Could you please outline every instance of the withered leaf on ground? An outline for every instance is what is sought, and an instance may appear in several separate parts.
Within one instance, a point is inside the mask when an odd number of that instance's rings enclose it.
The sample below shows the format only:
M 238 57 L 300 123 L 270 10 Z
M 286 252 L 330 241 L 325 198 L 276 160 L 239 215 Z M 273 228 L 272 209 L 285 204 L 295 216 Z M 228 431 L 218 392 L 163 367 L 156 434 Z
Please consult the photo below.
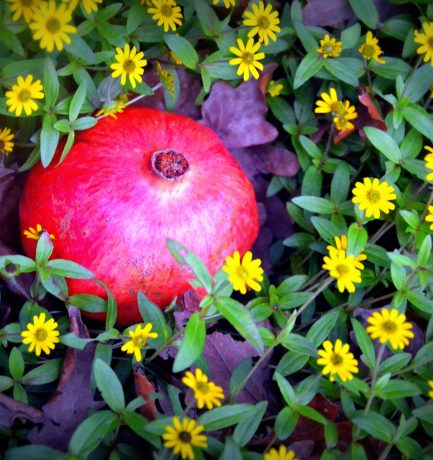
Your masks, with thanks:
M 40 410 L 36 409 L 29 405 L 21 403 L 6 395 L 0 392 L 0 425 L 7 427 L 11 427 L 13 423 L 16 418 L 24 418 L 31 421 L 35 423 L 41 423 L 44 418 L 44 414 Z
M 151 395 L 156 392 L 155 388 L 151 382 L 147 378 L 142 367 L 137 367 L 137 369 L 133 372 L 137 396 L 140 396 L 147 402 L 139 408 L 140 413 L 144 416 L 149 420 L 154 420 L 158 411 L 156 407 L 155 401 L 151 399 Z
M 94 392 L 90 387 L 90 380 L 95 350 L 95 344 L 89 342 L 83 350 L 68 348 L 63 364 L 59 383 L 50 400 L 41 408 L 44 416 L 41 427 L 34 427 L 28 435 L 29 442 L 48 445 L 57 449 L 66 450 L 71 436 L 80 423 L 88 416 L 89 411 L 101 408 L 105 403 L 94 401 Z M 89 334 L 86 327 L 82 322 L 79 309 L 75 307 L 69 307 L 70 331 L 83 338 L 88 338 Z

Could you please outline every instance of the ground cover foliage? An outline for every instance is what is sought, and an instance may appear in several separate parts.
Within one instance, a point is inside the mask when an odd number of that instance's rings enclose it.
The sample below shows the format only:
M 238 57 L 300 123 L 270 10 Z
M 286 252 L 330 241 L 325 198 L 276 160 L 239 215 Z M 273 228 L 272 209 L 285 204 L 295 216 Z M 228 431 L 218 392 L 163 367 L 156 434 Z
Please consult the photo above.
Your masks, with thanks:
M 427 1 L 316 0 L 284 2 L 181 0 L 105 0 L 33 1 L 9 0 L 0 4 L 0 203 L 0 453 L 6 459 L 136 459 L 140 458 L 301 459 L 433 458 L 433 289 L 432 233 L 433 229 L 433 120 L 431 114 L 433 74 L 433 6 Z M 129 104 L 182 113 L 214 129 L 254 183 L 261 220 L 260 234 L 252 252 L 243 259 L 236 253 L 221 262 L 221 271 L 212 275 L 197 257 L 174 240 L 166 243 L 177 263 L 191 267 L 191 286 L 206 293 L 200 299 L 191 291 L 173 301 L 164 313 L 140 292 L 136 298 L 144 322 L 125 329 L 116 327 L 116 302 L 108 288 L 105 300 L 84 294 L 69 296 L 65 279 L 93 277 L 86 267 L 51 257 L 57 238 L 37 222 L 21 236 L 38 242 L 35 260 L 22 255 L 18 222 L 18 201 L 25 173 L 40 160 L 45 167 L 52 163 L 59 141 L 61 160 L 67 156 L 78 132 L 93 127 L 103 116 L 119 117 Z M 107 311 L 105 323 L 82 318 L 81 311 Z

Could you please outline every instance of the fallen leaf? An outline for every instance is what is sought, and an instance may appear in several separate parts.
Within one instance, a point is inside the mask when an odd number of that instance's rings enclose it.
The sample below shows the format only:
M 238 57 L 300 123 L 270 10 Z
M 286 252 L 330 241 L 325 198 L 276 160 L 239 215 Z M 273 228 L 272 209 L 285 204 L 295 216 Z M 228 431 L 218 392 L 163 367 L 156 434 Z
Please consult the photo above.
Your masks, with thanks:
M 33 422 L 34 423 L 41 423 L 44 418 L 44 414 L 40 410 L 33 408 L 33 407 L 15 400 L 12 398 L 0 392 L 0 426 L 11 427 L 13 423 L 16 418 L 24 418 Z
M 303 11 L 303 21 L 306 26 L 336 26 L 347 21 L 356 21 L 356 17 L 347 0 L 329 0 L 325 1 L 321 0 L 309 0 Z
M 155 388 L 151 382 L 149 381 L 144 372 L 144 369 L 140 366 L 133 372 L 137 396 L 140 396 L 147 402 L 139 408 L 140 413 L 144 416 L 149 420 L 154 420 L 158 411 L 156 407 L 155 401 L 151 399 L 151 394 L 156 392 Z

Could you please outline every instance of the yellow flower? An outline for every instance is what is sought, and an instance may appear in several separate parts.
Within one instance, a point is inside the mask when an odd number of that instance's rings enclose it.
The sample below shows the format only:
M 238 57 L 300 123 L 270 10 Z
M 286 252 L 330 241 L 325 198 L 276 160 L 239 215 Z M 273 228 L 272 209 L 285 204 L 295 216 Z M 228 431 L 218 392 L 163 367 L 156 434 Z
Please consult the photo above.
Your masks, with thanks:
M 172 60 L 175 64 L 179 66 L 183 65 L 183 63 L 180 59 L 174 52 L 170 50 L 169 53 L 170 56 Z
M 182 379 L 182 381 L 185 385 L 193 390 L 195 399 L 197 400 L 197 405 L 198 409 L 202 409 L 206 405 L 207 409 L 209 410 L 216 406 L 221 406 L 221 401 L 224 397 L 223 389 L 212 382 L 208 382 L 208 377 L 199 369 L 197 368 L 194 375 L 191 371 L 187 371 Z
M 326 256 L 323 258 L 324 263 L 321 268 L 328 270 L 331 277 L 337 280 L 337 287 L 340 293 L 343 293 L 346 288 L 349 293 L 355 292 L 355 288 L 354 283 L 361 283 L 361 272 L 356 268 L 355 259 L 353 255 L 346 256 L 345 252 L 332 250 L 328 252 L 330 257 Z
M 429 214 L 425 217 L 426 222 L 432 222 L 431 226 L 430 224 L 430 229 L 433 230 L 433 206 L 428 206 L 428 210 Z
M 152 0 L 140 0 L 140 2 L 143 6 L 144 5 L 151 7 L 152 5 Z
M 433 67 L 433 22 L 423 22 L 422 26 L 424 30 L 424 33 L 420 33 L 417 31 L 414 32 L 415 37 L 414 40 L 417 43 L 421 44 L 423 46 L 417 47 L 417 54 L 425 54 L 424 58 L 424 62 L 430 61 Z
M 222 268 L 229 276 L 228 277 L 229 282 L 233 285 L 233 289 L 242 293 L 240 294 L 245 294 L 248 288 L 250 288 L 257 292 L 261 290 L 261 286 L 259 282 L 263 281 L 263 269 L 260 267 L 261 263 L 260 259 L 252 260 L 252 254 L 250 251 L 246 252 L 241 262 L 239 251 L 235 251 L 233 256 L 227 256 L 226 263 Z
M 260 43 L 254 43 L 254 41 L 251 37 L 245 45 L 242 39 L 238 38 L 237 41 L 238 48 L 231 46 L 229 51 L 237 56 L 229 61 L 229 64 L 234 66 L 239 65 L 237 72 L 237 75 L 243 75 L 244 82 L 250 78 L 250 72 L 255 79 L 260 78 L 257 69 L 262 70 L 264 69 L 263 64 L 258 61 L 265 58 L 265 54 L 262 52 L 258 52 L 260 48 Z
M 323 350 L 317 350 L 320 357 L 316 363 L 324 367 L 321 374 L 325 375 L 329 374 L 330 381 L 334 381 L 336 375 L 344 382 L 347 380 L 353 380 L 353 374 L 358 373 L 358 362 L 354 357 L 353 353 L 349 351 L 350 349 L 348 344 L 343 344 L 341 340 L 337 339 L 334 345 L 328 340 L 323 343 Z
M 340 237 L 334 236 L 335 243 L 335 247 L 329 244 L 326 248 L 330 254 L 335 253 L 337 254 L 341 252 L 346 256 L 346 253 L 348 245 L 347 235 L 341 235 Z M 367 257 L 362 250 L 359 255 L 355 259 L 355 267 L 359 270 L 363 270 L 364 266 L 362 262 L 367 259 Z
M 433 398 L 433 380 L 429 380 L 428 383 L 429 387 L 430 385 L 431 391 L 429 391 L 428 396 L 431 398 Z
M 278 83 L 273 80 L 270 80 L 267 86 L 267 92 L 271 97 L 275 97 L 279 96 L 284 87 L 284 85 L 280 83 Z
M 94 10 L 95 13 L 98 9 L 98 4 L 102 4 L 103 0 L 81 0 L 81 2 L 87 14 L 91 14 Z M 70 3 L 69 9 L 72 11 L 76 8 L 79 2 L 79 0 L 62 0 L 63 3 Z
M 268 452 L 263 455 L 263 460 L 298 460 L 295 456 L 295 452 L 292 450 L 287 450 L 286 446 L 282 444 L 281 443 L 278 450 L 274 448 L 271 448 Z
M 358 203 L 361 211 L 365 210 L 367 219 L 372 216 L 376 219 L 380 217 L 380 212 L 389 213 L 389 211 L 395 209 L 395 205 L 389 201 L 397 199 L 394 188 L 385 181 L 381 182 L 375 177 L 372 182 L 370 178 L 364 178 L 363 183 L 359 182 L 356 182 L 355 187 L 351 192 L 355 195 L 352 199 L 352 203 Z
M 430 152 L 424 158 L 426 169 L 428 169 L 432 171 L 428 173 L 426 177 L 426 181 L 431 181 L 433 180 L 433 148 L 428 146 L 423 147 Z
M 156 64 L 156 68 L 157 74 L 159 78 L 165 89 L 167 89 L 172 97 L 174 98 L 175 93 L 174 80 L 174 76 L 169 73 L 167 69 L 163 68 L 157 60 Z
M 274 41 L 278 40 L 275 33 L 279 33 L 281 30 L 279 26 L 280 20 L 278 16 L 278 11 L 272 11 L 272 4 L 267 4 L 265 8 L 264 1 L 260 0 L 258 4 L 255 3 L 251 4 L 252 12 L 247 10 L 243 13 L 245 18 L 243 24 L 248 27 L 252 27 L 248 34 L 249 39 L 253 37 L 257 34 L 259 35 L 259 43 L 263 42 L 266 47 L 269 43 L 269 38 Z
M 147 323 L 142 329 L 141 325 L 136 326 L 135 330 L 129 330 L 129 334 L 131 339 L 122 345 L 121 350 L 126 352 L 128 354 L 134 354 L 136 361 L 140 362 L 142 359 L 141 349 L 146 346 L 147 339 L 152 338 L 157 338 L 158 334 L 154 332 L 150 332 L 152 328 L 152 323 Z
M 10 9 L 13 14 L 12 19 L 14 21 L 18 21 L 22 15 L 27 24 L 31 20 L 38 7 L 42 4 L 43 0 L 7 0 L 11 4 Z
M 204 426 L 200 425 L 197 425 L 196 420 L 185 418 L 181 421 L 176 415 L 172 420 L 173 426 L 169 425 L 165 426 L 165 432 L 162 436 L 164 443 L 164 447 L 172 449 L 174 455 L 180 454 L 183 459 L 189 459 L 193 460 L 195 456 L 192 447 L 207 448 L 207 436 L 200 433 L 204 430 Z
M 114 78 L 121 76 L 121 85 L 125 85 L 127 76 L 129 76 L 129 81 L 134 89 L 136 86 L 136 80 L 139 84 L 143 78 L 141 76 L 144 72 L 143 67 L 147 65 L 147 61 L 144 57 L 144 52 L 137 52 L 137 48 L 134 46 L 130 49 L 129 44 L 125 44 L 123 49 L 116 47 L 115 61 L 119 61 L 110 65 L 111 69 L 113 69 L 112 76 Z
M 344 100 L 339 107 L 340 113 L 333 118 L 333 121 L 337 129 L 337 130 L 354 129 L 354 125 L 349 121 L 357 118 L 358 116 L 354 106 L 350 105 L 350 101 Z
M 322 100 L 317 100 L 316 103 L 315 113 L 331 113 L 334 115 L 339 115 L 343 113 L 344 109 L 344 105 L 338 98 L 335 88 L 329 88 L 329 94 L 325 92 L 321 93 L 320 98 L 321 96 Z
M 385 64 L 387 62 L 379 57 L 383 52 L 378 44 L 378 39 L 374 37 L 371 31 L 368 31 L 365 38 L 365 41 L 358 50 L 364 59 L 368 60 L 373 59 L 381 64 Z
M 35 349 L 36 356 L 40 356 L 41 350 L 48 355 L 55 348 L 55 344 L 60 342 L 59 336 L 58 325 L 52 318 L 45 322 L 45 313 L 41 313 L 39 317 L 35 315 L 33 318 L 33 323 L 28 323 L 25 331 L 21 332 L 22 340 L 22 344 L 30 344 L 29 348 L 29 352 L 31 352 Z
M 227 9 L 231 7 L 231 6 L 234 7 L 236 2 L 236 0 L 223 0 L 224 5 Z M 218 5 L 220 0 L 213 0 L 213 5 Z
M 342 48 L 342 42 L 330 37 L 327 33 L 324 38 L 320 42 L 320 46 L 317 50 L 324 58 L 333 57 L 337 57 L 340 55 Z
M 20 116 L 23 110 L 25 111 L 26 115 L 30 115 L 33 111 L 37 110 L 38 107 L 34 99 L 44 99 L 43 88 L 40 80 L 33 81 L 33 75 L 29 74 L 25 79 L 21 76 L 18 76 L 16 84 L 12 86 L 12 90 L 6 91 L 5 95 L 7 99 L 6 102 L 9 112 L 15 112 L 15 116 Z
M 153 0 L 153 6 L 150 8 L 148 8 L 148 13 L 153 14 L 152 19 L 159 22 L 156 24 L 159 26 L 163 25 L 164 28 L 164 32 L 168 32 L 170 27 L 174 32 L 177 27 L 182 25 L 182 15 L 180 6 L 178 6 L 174 0 Z
M 388 342 L 393 349 L 402 349 L 409 344 L 409 338 L 414 338 L 414 333 L 409 329 L 412 329 L 412 324 L 406 321 L 406 316 L 403 314 L 399 314 L 398 309 L 391 309 L 383 308 L 380 313 L 375 311 L 366 321 L 371 325 L 366 328 L 366 330 L 373 340 L 378 338 L 381 344 Z
M 36 224 L 36 229 L 32 227 L 29 227 L 28 230 L 23 230 L 23 234 L 29 239 L 39 240 L 43 232 L 46 231 L 41 225 L 42 224 Z M 53 234 L 49 234 L 50 239 L 54 240 L 55 236 Z
M 7 155 L 7 154 L 12 152 L 14 145 L 13 138 L 14 140 L 15 134 L 10 132 L 12 131 L 8 128 L 3 128 L 5 129 L 0 130 L 0 153 Z
M 75 34 L 77 31 L 76 27 L 70 24 L 72 20 L 71 12 L 65 4 L 61 4 L 57 7 L 55 0 L 49 0 L 49 2 L 43 2 L 37 11 L 33 16 L 31 21 L 28 26 L 33 31 L 33 40 L 40 41 L 39 46 L 51 53 L 55 47 L 58 51 L 62 51 L 64 47 L 64 43 L 71 44 L 71 39 L 68 34 Z
M 102 108 L 94 115 L 97 117 L 103 115 L 104 117 L 108 116 L 114 119 L 117 119 L 117 113 L 122 113 L 127 104 L 128 98 L 126 94 L 121 94 L 116 99 L 109 102 L 103 104 Z

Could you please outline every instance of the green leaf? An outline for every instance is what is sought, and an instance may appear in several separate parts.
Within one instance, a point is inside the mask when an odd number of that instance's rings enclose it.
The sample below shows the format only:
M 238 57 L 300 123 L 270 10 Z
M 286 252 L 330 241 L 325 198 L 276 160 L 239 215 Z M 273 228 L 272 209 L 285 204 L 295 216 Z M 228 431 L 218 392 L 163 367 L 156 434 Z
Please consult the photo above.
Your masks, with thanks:
M 86 116 L 88 117 L 83 117 L 79 118 L 71 124 L 73 129 L 78 131 L 80 130 L 84 130 L 89 129 L 94 126 L 98 123 L 97 119 L 91 116 Z
M 204 347 L 206 336 L 206 322 L 200 318 L 200 314 L 196 311 L 189 319 L 185 328 L 184 337 L 181 346 L 173 364 L 173 372 L 180 372 L 192 365 L 201 355 Z
M 358 59 L 354 58 L 344 57 L 338 57 L 340 58 L 324 59 L 324 65 L 325 69 L 334 77 L 339 81 L 341 80 L 349 85 L 354 86 L 358 86 L 359 82 L 358 78 L 362 73 L 362 61 Z
M 75 140 L 75 133 L 72 129 L 68 134 L 66 143 L 65 144 L 59 161 L 57 165 L 57 166 L 61 163 L 62 163 L 66 156 L 69 152 L 73 145 Z
M 363 354 L 365 362 L 370 369 L 373 369 L 375 365 L 375 353 L 372 341 L 370 337 L 363 326 L 354 318 L 351 320 L 356 339 Z
M 295 275 L 286 278 L 277 288 L 277 294 L 280 298 L 285 295 L 291 293 L 298 291 L 303 285 L 307 282 L 308 278 L 306 275 Z
M 4 455 L 4 460 L 44 460 L 51 459 L 62 460 L 66 460 L 66 454 L 59 451 L 55 450 L 50 447 L 42 445 L 30 444 L 32 445 L 28 445 L 20 447 L 13 447 L 7 450 Z
M 340 162 L 337 167 L 334 173 L 331 183 L 331 188 L 330 197 L 331 201 L 337 204 L 342 203 L 346 200 L 349 191 L 350 183 L 350 171 L 347 162 Z
M 24 371 L 24 360 L 22 354 L 18 348 L 14 347 L 11 351 L 9 357 L 9 371 L 14 380 L 20 380 L 23 375 Z
M 296 71 L 294 80 L 293 85 L 294 89 L 298 89 L 300 87 L 313 76 L 323 67 L 324 63 L 319 54 L 315 50 L 309 52 L 302 60 L 299 65 Z
M 274 378 L 277 382 L 280 391 L 287 405 L 292 408 L 296 407 L 297 402 L 297 398 L 294 390 L 286 378 L 282 377 L 279 373 L 275 373 Z
M 82 338 L 78 336 L 73 332 L 71 332 L 61 336 L 61 343 L 71 348 L 82 350 L 86 347 L 86 345 L 92 341 L 92 339 L 86 338 Z
M 431 403 L 423 406 L 412 411 L 412 414 L 416 417 L 430 424 L 432 423 L 433 417 L 433 403 Z
M 432 362 L 433 358 L 433 341 L 430 342 L 422 346 L 418 351 L 413 361 L 413 365 L 415 369 L 419 368 L 426 365 L 427 364 Z
M 97 358 L 94 363 L 94 373 L 97 386 L 104 400 L 111 409 L 115 412 L 122 412 L 125 407 L 125 400 L 122 386 L 116 374 L 109 365 L 99 358 Z
M 227 404 L 223 406 L 213 409 L 204 413 L 197 420 L 198 425 L 204 425 L 206 431 L 216 431 L 238 423 L 255 412 L 256 410 L 255 406 L 250 404 Z
M 367 232 L 363 226 L 360 226 L 356 223 L 352 223 L 349 228 L 347 235 L 348 242 L 348 246 L 346 251 L 347 255 L 351 255 L 358 256 L 365 248 L 368 238 Z
M 82 310 L 93 313 L 99 313 L 106 312 L 106 301 L 103 299 L 97 296 L 89 294 L 76 294 L 68 298 L 68 304 L 75 306 Z
M 213 9 L 207 4 L 202 0 L 193 0 L 194 11 L 196 12 L 200 25 L 204 33 L 208 37 L 215 37 L 219 31 L 220 27 L 220 22 L 217 15 Z
M 43 364 L 33 369 L 28 372 L 21 378 L 21 382 L 26 385 L 42 385 L 53 382 L 58 379 L 60 372 L 60 367 L 62 363 L 62 358 L 57 358 L 55 359 L 51 359 Z
M 323 425 L 327 425 L 329 423 L 328 419 L 327 419 L 317 411 L 314 409 L 308 406 L 298 406 L 296 409 L 299 414 L 302 415 Z
M 355 47 L 359 40 L 361 33 L 361 28 L 360 24 L 357 22 L 341 32 L 341 34 L 340 39 L 343 45 L 343 49 L 350 49 Z
M 86 99 L 87 85 L 84 79 L 79 86 L 72 99 L 69 110 L 69 122 L 75 122 Z
M 155 343 L 159 346 L 166 342 L 170 338 L 171 334 L 171 330 L 167 323 L 164 315 L 160 308 L 155 304 L 148 299 L 143 293 L 139 292 L 137 297 L 139 309 L 144 322 L 148 322 L 152 324 L 153 328 L 151 329 L 158 334 L 158 338 L 154 339 Z
M 255 348 L 262 353 L 264 348 L 262 339 L 250 312 L 240 303 L 235 300 L 228 297 L 220 297 L 215 300 L 215 306 L 225 319 Z
M 20 56 L 25 56 L 25 53 L 21 43 L 16 34 L 4 26 L 0 26 L 0 43 L 1 43 L 10 49 L 16 54 Z
M 317 351 L 315 346 L 306 338 L 302 336 L 297 334 L 290 333 L 280 338 L 279 343 L 288 349 L 303 354 L 307 354 L 314 357 L 317 356 Z
M 386 400 L 390 399 L 403 398 L 417 396 L 421 394 L 421 390 L 414 384 L 410 382 L 401 379 L 399 380 L 391 380 L 387 382 L 385 386 L 379 390 L 375 391 L 375 394 L 382 399 Z
M 108 434 L 116 429 L 120 422 L 117 415 L 112 412 L 107 410 L 103 410 L 94 413 L 80 424 L 71 437 L 69 444 L 69 450 L 73 453 L 81 458 L 87 458 L 87 456 L 101 444 L 101 440 Z M 58 458 L 55 456 L 45 456 L 45 460 L 49 458 Z
M 304 367 L 310 357 L 306 354 L 301 354 L 294 351 L 290 351 L 285 353 L 278 364 L 276 370 L 276 372 L 284 376 L 290 375 L 296 372 Z
M 311 217 L 311 221 L 313 225 L 319 234 L 326 242 L 332 244 L 330 245 L 335 245 L 335 236 L 339 236 L 345 233 L 345 229 L 343 230 L 336 226 L 333 222 L 323 218 L 316 216 Z
M 422 107 L 416 104 L 406 104 L 402 109 L 404 117 L 409 124 L 418 131 L 430 140 L 430 142 L 433 142 L 433 122 L 430 117 L 427 111 Z
M 250 415 L 244 418 L 236 427 L 233 433 L 233 438 L 239 447 L 245 446 L 251 439 L 256 432 L 261 422 L 266 410 L 268 405 L 268 401 L 263 401 L 258 403 L 255 407 L 255 411 Z
M 396 58 L 386 57 L 386 61 L 384 65 L 375 61 L 370 61 L 369 68 L 376 74 L 384 78 L 394 80 L 400 75 L 405 78 L 411 73 L 412 67 L 407 63 L 403 60 Z
M 276 435 L 279 440 L 285 440 L 291 435 L 295 428 L 297 424 L 299 417 L 297 413 L 293 409 L 289 407 L 284 407 L 278 414 L 275 422 L 274 429 Z
M 65 50 L 70 53 L 74 55 L 74 56 L 88 64 L 96 64 L 96 57 L 90 46 L 77 34 L 70 35 L 71 40 L 71 44 L 65 44 Z
M 319 347 L 323 342 L 329 335 L 331 331 L 334 327 L 337 321 L 341 311 L 334 311 L 325 314 L 317 321 L 315 321 L 308 331 L 306 337 L 315 347 Z
M 426 235 L 423 241 L 419 250 L 417 258 L 417 262 L 419 266 L 423 267 L 427 265 L 431 257 L 432 245 L 432 240 L 431 235 Z
M 56 116 L 53 114 L 46 114 L 43 118 L 42 129 L 40 134 L 41 152 L 41 161 L 44 167 L 47 167 L 51 162 L 54 156 L 58 143 L 60 135 L 58 130 L 54 126 L 56 123 Z
M 379 375 L 389 373 L 393 373 L 398 371 L 408 364 L 412 357 L 409 353 L 402 352 L 393 355 L 389 358 L 381 363 L 379 370 Z
M 36 263 L 40 266 L 45 265 L 49 259 L 52 253 L 53 249 L 53 244 L 51 239 L 45 230 L 40 237 L 37 243 L 36 252 Z
M 160 437 L 153 434 L 146 430 L 146 425 L 148 424 L 148 420 L 141 415 L 137 413 L 133 412 L 126 412 L 123 417 L 123 421 L 139 436 L 149 442 L 158 449 L 161 447 Z
M 88 270 L 82 266 L 77 263 L 68 260 L 62 259 L 53 259 L 46 264 L 46 268 L 48 268 L 53 274 L 64 277 L 68 278 L 77 279 L 88 279 L 93 278 L 93 274 Z
M 350 5 L 353 11 L 358 18 L 370 29 L 376 30 L 379 22 L 379 15 L 375 5 L 372 0 L 349 0 Z
M 3 392 L 13 387 L 15 382 L 14 381 L 12 378 L 6 376 L 0 375 L 0 392 Z
M 393 162 L 397 164 L 402 161 L 402 156 L 399 148 L 396 142 L 390 135 L 383 131 L 373 127 L 365 127 L 364 131 L 370 141 L 374 146 L 378 150 L 385 155 L 386 158 Z
M 45 101 L 48 106 L 51 107 L 56 103 L 59 93 L 59 81 L 57 75 L 56 69 L 50 57 L 45 58 L 44 75 L 44 91 Z
M 422 311 L 430 315 L 433 314 L 433 304 L 430 297 L 429 298 L 420 291 L 418 290 L 409 290 L 406 292 L 406 296 L 409 302 Z
M 411 77 L 411 78 L 407 80 L 406 85 L 404 92 L 404 97 L 408 98 L 413 102 L 418 102 L 425 94 L 430 89 L 430 85 L 433 80 L 433 68 L 431 64 L 427 63 L 418 68 Z
M 392 442 L 392 440 L 396 432 L 396 428 L 387 418 L 382 415 L 370 410 L 368 414 L 364 415 L 364 414 L 356 416 L 352 421 L 357 427 L 365 431 L 370 435 L 376 438 L 388 443 Z
M 195 49 L 187 39 L 179 35 L 171 34 L 164 34 L 163 37 L 165 42 L 170 50 L 175 53 L 185 66 L 193 70 L 197 68 L 197 65 L 199 61 L 199 57 Z
M 304 209 L 308 211 L 313 212 L 320 214 L 332 214 L 336 209 L 335 204 L 328 200 L 320 197 L 312 196 L 300 196 L 292 199 L 292 202 Z

